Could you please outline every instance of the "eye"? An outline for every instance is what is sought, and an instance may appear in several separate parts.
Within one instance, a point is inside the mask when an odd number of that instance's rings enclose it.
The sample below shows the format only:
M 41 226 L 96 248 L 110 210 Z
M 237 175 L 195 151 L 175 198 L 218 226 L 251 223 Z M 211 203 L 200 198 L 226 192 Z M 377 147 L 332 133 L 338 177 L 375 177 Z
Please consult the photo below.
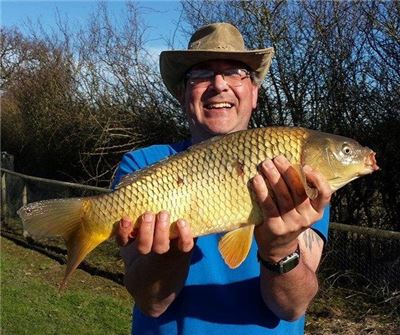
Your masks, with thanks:
M 206 80 L 213 77 L 214 76 L 214 72 L 209 70 L 205 70 L 200 69 L 196 70 L 192 70 L 186 74 L 186 78 L 190 81 L 199 81 Z
M 235 79 L 237 78 L 241 78 L 241 76 L 240 69 L 228 69 L 223 72 L 224 76 L 224 77 L 235 78 Z
M 346 143 L 344 145 L 343 143 L 342 149 L 343 150 L 341 150 L 343 154 L 347 155 L 351 155 L 352 154 L 352 150 L 350 146 Z
M 245 69 L 238 68 L 234 68 L 232 69 L 228 69 L 224 71 L 224 76 L 227 77 L 238 79 L 242 79 L 242 80 L 250 76 L 250 72 Z

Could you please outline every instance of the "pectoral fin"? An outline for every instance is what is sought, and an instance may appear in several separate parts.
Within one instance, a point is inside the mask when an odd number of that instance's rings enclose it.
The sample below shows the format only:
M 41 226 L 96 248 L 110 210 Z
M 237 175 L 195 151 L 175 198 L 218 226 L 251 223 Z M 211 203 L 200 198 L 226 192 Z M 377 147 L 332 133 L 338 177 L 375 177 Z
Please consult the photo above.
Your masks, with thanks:
M 226 264 L 231 268 L 237 268 L 246 258 L 249 252 L 252 242 L 254 229 L 254 225 L 250 225 L 243 228 L 239 228 L 224 235 L 219 242 L 219 250 Z
M 303 183 L 307 196 L 311 199 L 315 199 L 318 195 L 318 191 L 317 189 L 310 186 L 307 182 L 303 169 L 301 165 L 293 165 L 293 166 L 298 173 Z

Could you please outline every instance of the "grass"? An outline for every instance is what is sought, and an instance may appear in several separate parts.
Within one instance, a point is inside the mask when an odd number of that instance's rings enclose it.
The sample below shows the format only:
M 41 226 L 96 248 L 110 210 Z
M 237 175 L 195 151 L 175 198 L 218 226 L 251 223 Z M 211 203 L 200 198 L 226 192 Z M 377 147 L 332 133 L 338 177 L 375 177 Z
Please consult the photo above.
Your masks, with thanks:
M 76 272 L 67 289 L 60 293 L 57 286 L 63 276 L 64 266 L 34 251 L 20 247 L 2 237 L 1 247 L 1 334 L 5 335 L 12 334 L 74 334 L 129 334 L 131 326 L 131 316 L 132 300 L 123 287 L 109 280 L 99 277 L 90 275 L 80 270 Z
M 347 288 L 329 286 L 324 282 L 317 296 L 311 305 L 307 313 L 306 322 L 306 335 L 329 335 L 333 334 L 348 335 L 400 335 L 400 317 L 396 307 L 384 302 L 381 298 L 377 298 L 356 290 Z
M 77 270 L 72 277 L 66 290 L 59 294 L 57 286 L 63 276 L 65 266 L 35 251 L 18 246 L 2 237 L 1 250 L 1 335 L 38 334 L 42 335 L 53 334 L 129 334 L 131 326 L 131 316 L 132 300 L 124 288 L 114 282 L 98 276 L 93 276 L 81 270 Z M 328 335 L 332 334 L 349 335 L 400 335 L 399 291 L 388 303 L 384 298 L 371 295 L 368 290 L 360 291 L 360 286 L 350 284 L 339 287 L 322 279 L 319 293 L 309 309 L 306 319 L 306 335 Z M 120 274 L 123 270 L 123 266 L 119 259 L 117 249 L 113 241 L 102 245 L 89 255 L 87 264 L 96 269 L 106 269 L 113 274 Z M 44 244 L 61 249 L 61 254 L 65 253 L 63 241 L 51 240 Z M 18 225 L 11 225 L 14 230 L 8 230 L 14 239 L 22 234 Z

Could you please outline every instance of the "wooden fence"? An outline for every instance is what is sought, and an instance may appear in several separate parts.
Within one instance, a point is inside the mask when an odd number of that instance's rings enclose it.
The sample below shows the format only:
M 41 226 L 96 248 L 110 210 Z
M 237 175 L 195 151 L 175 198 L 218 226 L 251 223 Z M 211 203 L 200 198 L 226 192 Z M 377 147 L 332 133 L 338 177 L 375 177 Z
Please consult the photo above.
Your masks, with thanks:
M 400 251 L 400 232 L 384 230 L 374 228 L 343 224 L 341 223 L 331 222 L 330 227 L 329 242 L 325 252 L 326 256 L 323 265 L 326 268 L 331 268 L 335 271 L 354 271 L 364 277 L 373 280 L 375 285 L 389 285 L 392 290 L 400 290 Z M 31 190 L 29 188 L 32 183 L 45 184 L 50 188 L 59 187 L 78 190 L 84 192 L 91 192 L 97 194 L 110 192 L 109 189 L 73 183 L 35 177 L 26 175 L 2 168 L 1 171 L 2 176 L 1 180 L 2 198 L 1 204 L 2 214 L 2 219 L 6 221 L 10 217 L 16 217 L 16 213 L 15 208 L 21 205 L 25 205 L 30 201 L 42 200 L 36 195 L 36 199 L 30 199 Z M 13 196 L 18 203 L 18 205 L 13 204 L 13 208 L 9 208 L 10 202 L 8 198 L 10 191 L 10 186 L 7 181 L 13 178 L 17 178 L 22 181 L 22 185 L 19 185 L 19 194 Z
M 100 193 L 108 193 L 112 191 L 109 189 L 74 183 L 61 181 L 42 178 L 27 175 L 1 168 L 2 180 L 2 211 L 4 214 L 8 212 L 7 205 L 7 201 L 3 201 L 7 196 L 7 190 L 6 175 L 9 174 L 20 178 L 24 180 L 28 180 L 47 184 L 51 185 L 55 185 L 90 191 L 94 191 Z M 330 229 L 346 232 L 359 234 L 374 237 L 400 240 L 400 232 L 372 228 L 366 227 L 343 224 L 342 223 L 330 222 Z M 28 203 L 28 197 L 27 184 L 25 183 L 21 194 L 22 204 L 25 205 Z
M 7 169 L 1 168 L 1 191 L 2 199 L 1 203 L 2 215 L 5 217 L 9 215 L 7 203 L 7 185 L 6 176 L 9 175 L 13 176 L 18 177 L 25 181 L 32 181 L 46 184 L 50 185 L 54 185 L 73 188 L 76 189 L 80 189 L 88 191 L 92 191 L 100 193 L 108 193 L 112 191 L 109 189 L 97 187 L 75 183 L 54 180 L 31 176 L 15 172 Z M 28 187 L 25 182 L 22 189 L 21 197 L 22 201 L 22 205 L 26 205 L 28 202 Z

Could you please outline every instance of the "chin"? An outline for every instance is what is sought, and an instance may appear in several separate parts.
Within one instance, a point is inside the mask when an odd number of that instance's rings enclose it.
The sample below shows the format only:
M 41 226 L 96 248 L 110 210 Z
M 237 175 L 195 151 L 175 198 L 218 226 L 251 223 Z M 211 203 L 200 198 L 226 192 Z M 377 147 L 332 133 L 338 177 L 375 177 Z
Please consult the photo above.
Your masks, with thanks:
M 214 135 L 221 135 L 233 132 L 237 130 L 237 128 L 235 125 L 227 124 L 221 124 L 221 122 L 217 122 L 216 124 L 210 124 L 206 126 L 208 132 Z

